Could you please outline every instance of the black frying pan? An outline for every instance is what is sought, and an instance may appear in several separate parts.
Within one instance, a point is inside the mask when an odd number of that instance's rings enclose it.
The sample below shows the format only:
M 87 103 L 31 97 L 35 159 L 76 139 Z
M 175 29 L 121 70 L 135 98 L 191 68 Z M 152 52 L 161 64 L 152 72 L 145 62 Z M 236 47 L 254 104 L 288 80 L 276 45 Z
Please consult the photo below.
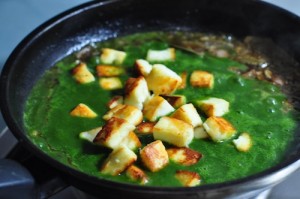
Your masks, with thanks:
M 23 112 L 24 104 L 29 93 L 35 83 L 47 69 L 53 66 L 55 62 L 85 45 L 89 43 L 104 40 L 118 36 L 139 32 L 162 30 L 168 31 L 172 30 L 197 31 L 230 34 L 240 38 L 250 35 L 268 38 L 278 46 L 292 56 L 293 61 L 284 60 L 277 60 L 283 62 L 278 69 L 289 82 L 288 87 L 292 93 L 291 97 L 298 108 L 300 100 L 300 90 L 298 86 L 300 82 L 300 66 L 294 62 L 300 62 L 300 19 L 286 11 L 262 2 L 253 0 L 150 0 L 115 0 L 103 2 L 96 1 L 84 4 L 68 11 L 52 19 L 35 30 L 23 40 L 13 52 L 4 66 L 1 76 L 1 108 L 5 119 L 10 129 L 19 140 L 25 146 L 33 153 L 54 167 L 63 172 L 69 183 L 87 192 L 106 198 L 170 198 L 174 199 L 181 198 L 220 198 L 237 197 L 251 198 L 256 194 L 273 186 L 281 181 L 288 175 L 300 167 L 300 134 L 299 127 L 295 134 L 295 139 L 285 159 L 279 164 L 263 172 L 241 179 L 224 183 L 207 185 L 190 188 L 145 187 L 108 181 L 87 175 L 62 164 L 44 153 L 30 141 L 26 135 L 23 123 Z M 278 58 L 278 53 L 274 55 L 271 47 L 269 55 Z

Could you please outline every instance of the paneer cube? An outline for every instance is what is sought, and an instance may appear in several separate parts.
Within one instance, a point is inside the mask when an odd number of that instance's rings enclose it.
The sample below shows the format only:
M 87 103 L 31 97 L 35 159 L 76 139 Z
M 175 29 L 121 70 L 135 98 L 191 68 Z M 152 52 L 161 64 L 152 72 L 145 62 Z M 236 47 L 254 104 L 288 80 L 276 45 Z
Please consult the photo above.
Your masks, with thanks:
M 86 140 L 90 142 L 93 142 L 94 139 L 99 132 L 102 128 L 103 127 L 99 127 L 86 131 L 84 131 L 79 134 L 79 137 L 84 140 Z
M 160 50 L 148 50 L 146 58 L 149 61 L 158 61 L 156 62 L 163 61 L 174 61 L 176 57 L 176 53 L 174 48 L 166 48 L 168 49 Z
M 229 102 L 225 100 L 224 99 L 211 97 L 211 98 L 206 99 L 204 100 L 200 100 L 196 102 L 197 105 L 208 117 L 213 116 L 219 116 L 219 117 L 224 115 L 225 114 L 229 112 Z
M 212 88 L 214 84 L 214 78 L 213 74 L 210 73 L 206 71 L 195 70 L 197 71 L 193 71 L 190 78 L 190 83 L 193 87 L 208 88 Z
M 174 107 L 174 108 L 178 108 L 183 105 L 186 104 L 186 97 L 183 95 L 159 95 L 168 101 L 170 105 Z
M 150 73 L 152 69 L 152 65 L 147 61 L 142 59 L 139 59 L 135 61 L 135 67 L 138 74 L 145 77 L 146 76 Z
M 181 75 L 180 76 L 182 80 L 182 82 L 178 89 L 182 89 L 186 88 L 187 78 L 188 75 L 187 72 L 183 72 L 179 74 Z
M 135 133 L 134 132 L 130 132 L 127 137 L 124 138 L 124 140 L 122 140 L 122 145 L 126 146 L 127 147 L 132 150 L 135 150 L 141 147 L 142 145 L 139 139 Z
M 99 79 L 99 84 L 102 89 L 107 90 L 114 90 L 123 88 L 122 82 L 121 82 L 120 78 L 116 77 L 104 77 Z
M 182 148 L 173 148 L 167 149 L 168 156 L 170 160 L 174 161 L 174 162 L 185 166 L 189 166 L 195 164 L 201 159 L 202 155 L 202 154 L 196 151 L 185 147 L 180 147 Z
M 113 149 L 118 148 L 125 137 L 128 137 L 129 133 L 135 129 L 135 126 L 129 123 L 125 120 L 120 118 L 116 118 L 114 117 L 107 121 L 107 122 L 96 136 L 94 140 L 92 141 L 96 144 L 97 144 Z
M 199 174 L 195 172 L 183 170 L 178 170 L 180 171 L 176 171 L 175 178 L 180 181 L 181 184 L 186 187 L 193 187 L 201 184 L 201 178 Z
M 161 95 L 159 94 L 166 95 L 171 94 L 181 85 L 182 81 L 181 77 L 175 73 L 175 72 L 168 68 L 164 65 L 160 64 L 155 64 L 154 63 L 153 68 L 148 76 L 146 76 L 146 79 L 149 90 L 151 90 L 157 95 Z
M 104 65 L 99 65 L 96 67 L 97 75 L 100 77 L 110 77 L 119 76 L 123 74 L 124 73 L 124 69 L 123 68 L 118 66 Z
M 157 140 L 145 146 L 140 152 L 140 156 L 143 163 L 150 171 L 155 172 L 160 170 L 164 168 L 169 162 L 168 155 L 166 150 L 163 144 L 160 140 Z
M 118 175 L 124 171 L 130 166 L 137 160 L 137 157 L 135 153 L 126 147 L 124 146 L 122 146 L 112 151 L 104 162 L 100 171 L 101 171 L 101 173 L 114 176 Z
M 153 133 L 153 129 L 156 123 L 152 122 L 143 122 L 141 123 L 136 127 L 137 133 L 142 134 L 151 134 Z
M 143 114 L 142 111 L 133 106 L 120 104 L 122 105 L 118 105 L 107 112 L 103 117 L 103 119 L 108 120 L 112 118 L 112 117 L 119 118 L 123 119 L 132 124 L 136 126 L 137 125 L 142 122 L 143 118 Z
M 224 118 L 220 117 L 210 116 L 203 124 L 203 126 L 206 131 L 212 140 L 216 142 L 221 142 L 229 139 L 235 135 L 236 134 L 236 130 L 232 125 L 231 123 L 230 123 L 226 120 Z
M 145 102 L 143 112 L 146 119 L 152 122 L 156 121 L 158 118 L 169 114 L 175 110 L 164 98 L 154 95 L 156 96 L 153 96 L 148 100 Z
M 70 113 L 71 116 L 80 117 L 89 118 L 93 118 L 97 117 L 97 114 L 90 108 L 86 105 L 82 103 L 81 103 L 77 105 Z
M 95 77 L 94 76 L 88 69 L 86 64 L 82 62 L 78 64 L 72 71 L 73 76 L 75 80 L 79 83 L 84 84 L 89 83 L 95 81 Z
M 126 174 L 131 180 L 136 181 L 143 185 L 149 182 L 149 179 L 145 172 L 141 169 L 134 165 L 131 165 L 128 169 L 127 167 Z
M 116 107 L 116 106 L 124 103 L 124 101 L 123 96 L 114 96 L 107 104 L 108 108 L 112 109 L 112 108 Z
M 136 107 L 141 110 L 142 110 L 143 106 L 143 103 L 149 98 L 150 94 L 149 90 L 148 89 L 147 83 L 144 77 L 142 76 L 141 76 L 137 78 L 130 78 L 126 81 L 125 88 L 125 93 L 124 104 L 131 105 Z
M 209 138 L 209 137 L 208 133 L 207 133 L 202 125 L 201 126 L 195 127 L 194 130 L 194 138 L 198 139 L 202 139 Z
M 196 127 L 202 125 L 202 121 L 196 109 L 193 104 L 190 103 L 188 104 L 183 105 L 175 111 L 172 115 L 172 117 L 177 119 L 181 120 L 190 124 L 194 127 Z
M 188 147 L 188 146 L 191 142 L 194 136 L 193 126 L 185 122 L 184 121 L 169 117 L 163 117 L 161 118 L 160 118 L 156 125 L 154 127 L 153 131 L 153 135 L 155 140 L 161 140 L 169 143 L 176 146 L 181 147 Z
M 117 50 L 108 48 L 103 48 L 100 57 L 101 63 L 108 64 L 122 64 L 126 57 L 126 53 L 122 51 Z
M 249 134 L 247 133 L 242 133 L 238 138 L 233 140 L 233 142 L 235 146 L 237 149 L 238 150 L 242 152 L 245 152 L 249 151 L 252 145 L 252 140 Z

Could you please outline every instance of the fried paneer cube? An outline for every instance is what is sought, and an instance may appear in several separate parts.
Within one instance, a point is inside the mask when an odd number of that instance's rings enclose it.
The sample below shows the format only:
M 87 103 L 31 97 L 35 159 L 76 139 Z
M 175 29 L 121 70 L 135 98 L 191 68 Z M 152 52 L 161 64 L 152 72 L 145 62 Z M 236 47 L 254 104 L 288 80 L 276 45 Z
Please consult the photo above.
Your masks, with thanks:
M 189 166 L 195 164 L 201 159 L 202 155 L 202 154 L 194 150 L 185 147 L 181 147 L 179 148 L 171 148 L 167 149 L 168 156 L 170 160 L 174 161 L 174 162 L 185 166 Z
M 94 139 L 98 133 L 102 128 L 103 127 L 99 127 L 86 131 L 84 131 L 79 134 L 79 137 L 84 140 L 86 140 L 90 142 L 93 142 Z
M 178 108 L 183 105 L 186 104 L 186 97 L 183 95 L 159 95 L 168 101 L 170 105 L 174 107 L 174 108 Z
M 99 78 L 99 84 L 102 89 L 107 90 L 115 90 L 123 88 L 123 85 L 120 79 L 121 78 L 115 77 L 101 77 L 103 78 Z
M 108 64 L 122 64 L 126 57 L 126 53 L 122 51 L 117 50 L 108 48 L 103 48 L 100 57 L 101 63 Z
M 186 71 L 183 72 L 179 74 L 182 80 L 182 82 L 180 86 L 179 85 L 178 89 L 182 89 L 186 88 L 187 80 L 188 75 Z
M 171 94 L 181 85 L 182 81 L 181 77 L 178 75 L 173 71 L 164 65 L 160 64 L 154 64 L 152 69 L 150 73 L 146 78 L 147 83 L 149 90 L 153 91 L 154 94 L 158 95 L 162 94 L 163 95 L 167 95 Z
M 175 176 L 177 180 L 179 180 L 182 185 L 186 187 L 191 187 L 195 186 L 200 185 L 201 179 L 200 175 L 198 173 L 190 171 L 183 170 L 179 170 L 178 172 L 177 170 Z
M 80 117 L 89 118 L 93 118 L 97 117 L 97 114 L 90 108 L 86 105 L 82 103 L 81 103 L 77 105 L 70 113 L 71 116 Z
M 132 150 L 135 150 L 141 147 L 142 145 L 137 135 L 133 132 L 129 132 L 128 136 L 123 139 L 122 141 L 122 145 L 126 146 L 127 147 Z
M 147 61 L 142 59 L 139 59 L 135 61 L 135 67 L 138 74 L 145 77 L 146 76 L 150 73 L 152 69 L 152 65 Z
M 236 130 L 232 125 L 232 124 L 225 119 L 221 117 L 210 116 L 203 124 L 203 126 L 206 131 L 212 140 L 216 142 L 221 142 L 229 139 L 236 134 Z
M 140 156 L 143 163 L 150 171 L 155 172 L 156 172 L 164 168 L 169 162 L 168 154 L 164 146 L 162 142 L 163 141 L 157 140 L 153 142 L 152 142 L 144 147 L 140 152 Z
M 208 133 L 207 133 L 202 125 L 201 126 L 195 127 L 194 130 L 194 138 L 199 139 L 204 139 L 209 137 Z
M 212 88 L 214 84 L 214 78 L 213 74 L 210 73 L 206 71 L 195 70 L 197 71 L 193 71 L 190 78 L 190 83 L 193 87 L 208 88 Z
M 185 122 L 184 121 L 169 117 L 161 117 L 154 127 L 153 131 L 153 135 L 155 140 L 161 140 L 169 143 L 176 146 L 181 147 L 188 147 L 194 136 L 193 126 Z
M 118 66 L 104 65 L 99 65 L 96 67 L 97 75 L 100 77 L 110 77 L 119 76 L 123 74 L 124 73 L 124 69 L 123 68 Z
M 73 67 L 72 73 L 75 80 L 79 83 L 84 84 L 89 83 L 95 81 L 95 77 L 94 76 L 88 69 L 87 65 L 84 63 L 83 62 L 79 63 L 74 69 Z
M 104 120 L 108 120 L 113 117 L 119 118 L 123 119 L 132 124 L 136 126 L 137 125 L 142 122 L 143 118 L 143 114 L 142 111 L 135 107 L 130 105 L 126 105 L 120 104 L 108 111 L 103 117 Z
M 93 141 L 96 145 L 97 144 L 113 149 L 118 148 L 125 137 L 128 137 L 129 133 L 135 129 L 135 126 L 123 119 L 119 118 L 112 117 L 112 118 L 107 121 L 107 122 L 98 133 Z
M 137 132 L 140 134 L 151 134 L 153 133 L 153 129 L 156 123 L 152 122 L 143 122 L 139 124 L 136 128 Z
M 219 116 L 219 117 L 224 115 L 225 114 L 229 112 L 229 102 L 225 100 L 224 99 L 211 97 L 211 98 L 206 99 L 204 100 L 200 100 L 196 102 L 198 106 L 208 117 L 213 116 Z
M 137 160 L 137 157 L 135 153 L 131 150 L 124 146 L 121 146 L 112 151 L 104 162 L 100 171 L 101 171 L 101 173 L 110 175 L 115 176 L 123 172 Z
M 169 114 L 175 110 L 165 99 L 160 96 L 157 96 L 155 95 L 153 96 L 145 102 L 143 110 L 144 117 L 148 120 L 152 122 L 156 121 L 158 118 Z
M 134 165 L 131 165 L 131 166 L 127 168 L 126 173 L 126 174 L 131 180 L 136 181 L 143 185 L 149 182 L 149 178 L 148 177 L 144 171 L 138 167 Z
M 124 101 L 123 96 L 116 95 L 118 96 L 114 96 L 107 104 L 108 108 L 111 109 L 117 106 L 118 105 L 123 104 Z
M 238 151 L 245 152 L 249 151 L 252 145 L 252 140 L 249 134 L 244 132 L 244 133 L 241 134 L 238 138 L 233 140 L 233 142 Z
M 176 57 L 176 53 L 174 48 L 166 48 L 168 49 L 160 50 L 155 50 L 149 49 L 147 53 L 146 59 L 149 61 L 174 61 Z
M 185 104 L 183 105 L 175 111 L 172 115 L 172 117 L 177 119 L 181 120 L 190 124 L 194 127 L 196 127 L 202 125 L 202 121 L 196 109 L 193 104 L 189 103 L 190 104 Z

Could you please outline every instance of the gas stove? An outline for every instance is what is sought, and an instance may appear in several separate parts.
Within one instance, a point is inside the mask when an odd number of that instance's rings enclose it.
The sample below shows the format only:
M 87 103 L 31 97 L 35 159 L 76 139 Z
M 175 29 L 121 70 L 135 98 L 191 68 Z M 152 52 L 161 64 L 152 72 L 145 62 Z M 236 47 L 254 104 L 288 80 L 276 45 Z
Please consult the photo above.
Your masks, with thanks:
M 22 39 L 36 27 L 52 17 L 63 11 L 87 1 L 88 0 L 72 0 L 68 1 L 52 0 L 46 0 L 42 1 L 38 0 L 2 0 L 0 3 L 0 42 L 2 47 L 0 53 L 0 70 L 13 49 Z M 29 171 L 34 173 L 34 167 L 30 166 L 34 163 L 43 165 L 47 168 L 47 165 L 39 160 L 33 157 L 24 149 L 18 145 L 18 142 L 6 126 L 0 113 L 0 160 L 7 159 L 14 159 L 21 163 Z M 273 199 L 295 199 L 300 198 L 300 169 L 293 174 L 289 178 L 272 189 L 264 192 L 256 197 L 258 199 L 262 199 L 266 198 Z M 67 184 L 63 184 L 60 190 L 53 190 L 52 183 L 64 183 L 62 182 L 57 182 L 50 177 L 52 176 L 40 177 L 37 177 L 40 184 L 42 184 L 41 189 L 47 189 L 48 195 L 51 199 L 74 198 L 93 199 L 94 197 L 75 188 Z M 300 16 L 300 1 L 290 0 L 263 0 L 265 1 L 279 6 Z

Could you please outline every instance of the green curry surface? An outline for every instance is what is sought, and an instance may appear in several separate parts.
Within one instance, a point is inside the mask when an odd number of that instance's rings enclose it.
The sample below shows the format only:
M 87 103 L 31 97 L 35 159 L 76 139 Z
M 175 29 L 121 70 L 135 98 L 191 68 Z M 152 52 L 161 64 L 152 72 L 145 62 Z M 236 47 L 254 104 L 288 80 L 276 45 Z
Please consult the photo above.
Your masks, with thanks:
M 237 151 L 231 140 L 221 143 L 216 143 L 208 139 L 194 139 L 189 147 L 203 154 L 202 158 L 197 164 L 190 166 L 182 166 L 172 162 L 161 171 L 153 173 L 145 169 L 139 161 L 138 165 L 145 170 L 150 179 L 147 185 L 156 186 L 181 186 L 174 176 L 176 170 L 187 170 L 199 173 L 203 184 L 218 183 L 244 177 L 264 170 L 273 166 L 281 161 L 285 154 L 287 146 L 292 139 L 295 122 L 290 111 L 286 111 L 285 103 L 287 98 L 280 90 L 280 88 L 268 82 L 244 78 L 228 69 L 233 67 L 245 70 L 246 66 L 229 59 L 212 57 L 208 55 L 200 56 L 191 53 L 176 49 L 176 61 L 160 62 L 178 73 L 185 71 L 189 74 L 195 70 L 205 70 L 213 73 L 215 80 L 214 89 L 192 88 L 187 81 L 186 89 L 176 91 L 176 94 L 186 95 L 187 101 L 191 102 L 208 97 L 215 97 L 222 98 L 230 102 L 230 112 L 223 116 L 237 129 L 238 133 L 234 138 L 243 132 L 248 132 L 254 141 L 251 150 L 245 153 Z M 73 78 L 70 71 L 76 64 L 76 58 L 74 54 L 60 61 L 44 75 L 36 85 L 28 99 L 24 116 L 25 124 L 30 138 L 39 148 L 52 157 L 74 168 L 91 175 L 115 181 L 131 183 L 136 183 L 128 179 L 125 174 L 114 176 L 104 176 L 99 172 L 102 162 L 108 155 L 110 150 L 92 144 L 78 137 L 79 133 L 103 125 L 105 121 L 101 118 L 108 110 L 106 104 L 114 95 L 123 94 L 123 90 L 107 91 L 100 88 L 98 81 L 87 84 L 78 84 Z M 135 60 L 145 58 L 148 49 L 164 49 L 170 46 L 166 43 L 155 39 L 155 33 L 143 33 L 110 40 L 96 44 L 98 49 L 105 47 L 126 51 L 127 56 L 122 66 L 127 69 L 127 74 L 120 76 L 124 84 L 128 76 L 134 76 L 132 71 Z M 69 113 L 78 103 L 85 103 L 97 113 L 98 117 L 91 119 L 72 117 Z M 87 65 L 96 78 L 95 66 L 101 63 L 98 55 L 87 59 Z M 144 145 L 152 141 L 152 136 L 139 136 Z M 204 114 L 201 114 L 203 122 L 205 119 Z

